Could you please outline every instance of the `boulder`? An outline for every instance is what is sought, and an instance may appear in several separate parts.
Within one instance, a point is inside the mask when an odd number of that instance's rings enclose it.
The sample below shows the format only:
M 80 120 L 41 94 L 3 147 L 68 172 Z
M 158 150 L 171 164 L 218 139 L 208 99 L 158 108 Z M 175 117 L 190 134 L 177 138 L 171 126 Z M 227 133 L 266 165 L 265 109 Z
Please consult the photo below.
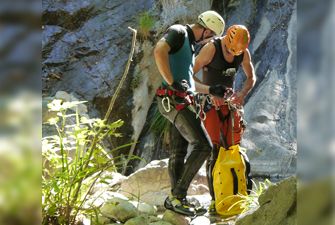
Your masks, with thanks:
M 172 224 L 166 221 L 161 220 L 159 221 L 154 222 L 148 224 L 150 225 L 172 225 Z
M 259 204 L 259 208 L 250 211 L 246 213 L 241 215 L 237 218 L 236 225 L 248 225 L 252 224 L 275 225 L 296 225 L 296 212 L 297 196 L 296 181 L 296 177 L 291 177 L 271 186 L 260 196 L 258 200 Z
M 157 213 L 157 209 L 156 207 L 146 203 L 140 202 L 132 201 L 129 203 L 132 203 L 137 209 L 140 214 L 151 215 L 156 215 Z
M 148 223 L 148 218 L 143 216 L 139 216 L 128 220 L 124 225 L 147 225 Z
M 197 217 L 191 221 L 190 225 L 209 225 L 211 224 L 210 219 L 206 218 L 208 217 L 202 216 L 198 216 L 200 217 Z
M 102 215 L 116 220 L 119 221 L 124 222 L 130 219 L 135 217 L 139 214 L 138 213 L 137 209 L 129 202 L 120 198 L 114 197 L 109 200 L 101 207 L 101 211 Z
M 87 201 L 85 204 L 86 207 L 94 206 L 96 207 L 100 207 L 104 205 L 105 203 L 110 201 L 114 198 L 118 198 L 123 200 L 128 201 L 129 199 L 120 193 L 109 191 L 104 188 L 103 188 L 89 196 Z
M 164 214 L 162 219 L 167 222 L 171 223 L 173 225 L 189 225 L 191 220 L 190 218 L 174 212 L 170 210 L 166 210 Z
M 170 193 L 170 181 L 168 173 L 168 159 L 162 160 L 155 160 L 151 162 L 145 167 L 140 169 L 126 178 L 122 183 L 119 192 L 125 195 L 130 198 L 136 195 L 139 195 L 135 197 L 142 201 L 152 205 L 162 205 L 165 199 Z M 208 193 L 208 189 L 207 185 L 205 167 L 202 168 L 195 177 L 190 186 L 188 191 L 188 195 L 200 195 Z

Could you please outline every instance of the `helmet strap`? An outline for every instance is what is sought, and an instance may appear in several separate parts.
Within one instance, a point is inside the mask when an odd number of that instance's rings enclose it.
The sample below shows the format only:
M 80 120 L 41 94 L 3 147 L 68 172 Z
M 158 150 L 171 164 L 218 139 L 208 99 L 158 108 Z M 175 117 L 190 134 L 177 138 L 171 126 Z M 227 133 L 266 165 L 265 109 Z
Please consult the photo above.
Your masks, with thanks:
M 200 42 L 204 40 L 204 33 L 206 30 L 206 28 L 203 28 L 202 34 L 200 38 L 197 42 Z

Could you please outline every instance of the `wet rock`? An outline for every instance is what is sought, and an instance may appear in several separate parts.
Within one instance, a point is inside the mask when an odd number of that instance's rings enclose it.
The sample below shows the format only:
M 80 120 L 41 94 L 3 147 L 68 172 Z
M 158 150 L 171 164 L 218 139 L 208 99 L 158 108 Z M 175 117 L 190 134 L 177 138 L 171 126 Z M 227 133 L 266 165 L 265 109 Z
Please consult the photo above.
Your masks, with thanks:
M 173 225 L 186 225 L 190 224 L 190 221 L 191 219 L 187 217 L 180 214 L 174 212 L 170 210 L 166 210 L 164 214 L 162 219 L 172 224 Z
M 123 222 L 127 221 L 127 220 L 135 217 L 139 214 L 137 210 L 132 204 L 125 200 L 116 197 L 111 199 L 104 203 L 105 204 L 101 207 L 101 211 L 102 215 L 116 220 L 119 221 Z
M 153 223 L 157 222 L 162 221 L 161 219 L 156 216 L 148 216 L 148 219 L 149 223 Z
M 149 225 L 172 225 L 172 224 L 166 221 L 161 221 L 163 220 L 149 223 Z
M 157 208 L 154 206 L 150 205 L 146 203 L 141 202 L 131 201 L 131 202 L 137 209 L 140 214 L 151 215 L 156 215 L 157 213 Z
M 99 214 L 97 218 L 93 221 L 92 222 L 93 225 L 98 225 L 107 224 L 111 224 L 110 221 L 111 223 L 111 219 L 107 217 L 100 214 Z M 97 222 L 94 222 L 95 221 Z
M 148 219 L 145 217 L 143 216 L 139 216 L 128 220 L 127 221 L 124 225 L 147 225 L 148 223 Z

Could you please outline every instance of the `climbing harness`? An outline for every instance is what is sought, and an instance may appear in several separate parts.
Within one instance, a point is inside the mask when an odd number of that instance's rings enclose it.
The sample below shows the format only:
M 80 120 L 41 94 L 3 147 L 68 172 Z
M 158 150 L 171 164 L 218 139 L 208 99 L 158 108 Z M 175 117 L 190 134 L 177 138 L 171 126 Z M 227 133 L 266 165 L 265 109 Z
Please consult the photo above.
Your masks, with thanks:
M 171 105 L 173 105 L 177 111 L 179 111 L 187 107 L 188 106 L 193 104 L 193 96 L 188 92 L 177 91 L 162 87 L 161 87 L 157 89 L 156 94 L 157 96 L 162 97 L 161 103 L 163 108 L 166 112 L 170 112 L 171 110 Z M 176 97 L 179 98 L 179 101 L 176 100 Z
M 169 97 L 165 96 L 166 97 L 163 97 L 161 101 L 162 105 L 162 106 L 166 112 L 170 112 L 171 110 L 170 100 Z

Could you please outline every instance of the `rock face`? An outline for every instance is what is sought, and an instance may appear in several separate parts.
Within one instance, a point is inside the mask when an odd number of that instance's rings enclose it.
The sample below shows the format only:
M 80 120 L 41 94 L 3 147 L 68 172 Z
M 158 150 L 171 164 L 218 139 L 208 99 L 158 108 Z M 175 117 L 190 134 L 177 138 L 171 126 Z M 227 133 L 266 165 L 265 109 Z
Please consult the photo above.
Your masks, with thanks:
M 236 221 L 236 225 L 251 225 L 255 224 L 274 225 L 295 225 L 296 223 L 297 190 L 295 177 L 291 177 L 279 183 L 269 187 L 258 199 L 260 205 L 258 209 L 249 212 L 245 215 L 241 215 Z
M 127 27 L 138 28 L 138 17 L 141 12 L 154 8 L 154 0 L 142 0 L 134 2 L 117 0 L 113 1 L 94 0 L 82 1 L 73 0 L 65 1 L 58 1 L 44 0 L 42 21 L 43 25 L 42 60 L 43 92 L 44 96 L 52 96 L 59 90 L 73 93 L 77 98 L 88 100 L 89 113 L 91 117 L 102 117 L 106 111 L 111 97 L 125 68 L 131 45 L 132 33 Z M 132 75 L 130 74 L 117 101 L 110 120 L 122 119 L 127 121 L 122 129 L 123 138 L 115 140 L 111 145 L 117 146 L 121 144 L 129 143 L 132 136 L 131 112 L 133 108 L 131 83 Z M 136 59 L 139 52 L 135 52 Z
M 232 1 L 217 1 L 213 0 L 213 5 L 221 11 L 228 27 L 233 24 L 243 24 L 247 26 L 250 32 L 251 40 L 249 47 L 257 78 L 256 85 L 248 97 L 245 106 L 245 119 L 248 125 L 241 144 L 249 150 L 247 153 L 251 162 L 251 169 L 254 176 L 286 177 L 295 173 L 297 148 L 296 143 L 296 69 L 296 31 L 297 27 L 296 14 L 296 0 L 284 1 L 275 1 L 271 0 L 259 1 L 238 0 Z M 240 89 L 245 79 L 242 68 L 240 68 L 236 77 L 235 88 Z

